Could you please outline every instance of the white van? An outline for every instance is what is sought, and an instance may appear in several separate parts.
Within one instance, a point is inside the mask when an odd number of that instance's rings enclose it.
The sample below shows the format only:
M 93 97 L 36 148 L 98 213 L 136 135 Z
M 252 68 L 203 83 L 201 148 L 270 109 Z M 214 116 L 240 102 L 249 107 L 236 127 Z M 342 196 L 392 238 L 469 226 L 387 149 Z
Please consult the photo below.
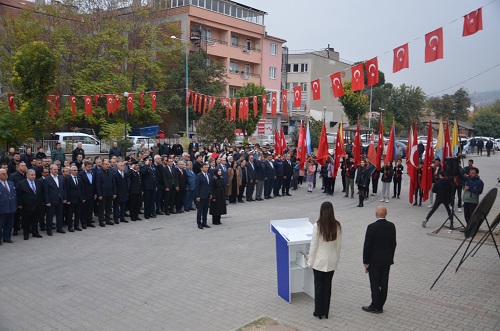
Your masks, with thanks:
M 82 143 L 82 147 L 86 154 L 96 154 L 101 152 L 101 142 L 97 139 L 90 135 L 85 133 L 73 132 L 57 132 L 51 137 L 61 143 L 61 148 L 67 152 L 71 151 L 75 148 L 80 141 Z

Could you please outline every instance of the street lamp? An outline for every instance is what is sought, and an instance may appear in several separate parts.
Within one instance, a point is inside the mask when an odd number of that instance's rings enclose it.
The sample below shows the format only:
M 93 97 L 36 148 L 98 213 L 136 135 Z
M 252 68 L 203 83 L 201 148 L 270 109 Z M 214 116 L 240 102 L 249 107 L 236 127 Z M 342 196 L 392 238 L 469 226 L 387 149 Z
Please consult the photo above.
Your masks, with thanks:
M 171 39 L 179 40 L 180 41 L 184 43 L 185 43 L 185 90 L 186 102 L 189 98 L 188 93 L 188 67 L 189 69 L 188 60 L 188 41 L 185 39 L 178 38 L 175 36 L 171 36 Z M 186 116 L 186 136 L 189 140 L 189 110 L 187 102 L 186 103 L 186 110 L 185 108 Z
M 127 139 L 127 105 L 129 93 L 128 92 L 124 92 L 123 95 L 125 98 L 124 116 L 124 139 Z

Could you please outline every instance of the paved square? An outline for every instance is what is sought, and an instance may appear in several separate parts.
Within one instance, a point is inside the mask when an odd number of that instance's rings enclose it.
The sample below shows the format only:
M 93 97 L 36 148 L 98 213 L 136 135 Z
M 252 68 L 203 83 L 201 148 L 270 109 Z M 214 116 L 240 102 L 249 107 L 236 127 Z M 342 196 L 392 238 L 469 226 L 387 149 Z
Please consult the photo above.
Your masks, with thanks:
M 269 316 L 301 330 L 500 330 L 500 261 L 493 246 L 485 245 L 455 273 L 458 257 L 453 262 L 433 290 L 428 290 L 461 241 L 427 235 L 447 218 L 444 208 L 440 208 L 430 220 L 426 230 L 420 226 L 429 208 L 410 206 L 408 202 L 408 177 L 404 176 L 403 198 L 386 204 L 389 210 L 388 219 L 396 224 L 398 244 L 390 278 L 388 299 L 383 314 L 374 315 L 363 312 L 360 307 L 370 303 L 369 282 L 362 265 L 362 248 L 366 226 L 373 221 L 379 197 L 370 197 L 364 208 L 356 208 L 357 199 L 346 199 L 339 191 L 341 185 L 338 177 L 335 197 L 325 197 L 317 186 L 313 194 L 307 194 L 305 187 L 292 192 L 293 196 L 230 206 L 222 225 L 203 230 L 197 229 L 193 212 L 125 224 L 85 230 L 79 233 L 55 234 L 50 238 L 22 240 L 22 236 L 14 237 L 15 243 L 0 246 L 0 330 L 233 330 L 263 316 Z M 327 199 L 334 203 L 335 212 L 344 230 L 341 259 L 333 280 L 332 303 L 329 320 L 319 320 L 312 316 L 314 301 L 305 294 L 294 295 L 292 304 L 288 304 L 277 295 L 274 234 L 269 232 L 269 219 L 304 217 L 318 218 L 320 204 Z M 485 193 L 496 184 L 499 174 L 500 157 L 498 153 L 490 158 L 474 157 L 485 185 Z M 490 213 L 491 221 L 500 209 L 500 197 Z

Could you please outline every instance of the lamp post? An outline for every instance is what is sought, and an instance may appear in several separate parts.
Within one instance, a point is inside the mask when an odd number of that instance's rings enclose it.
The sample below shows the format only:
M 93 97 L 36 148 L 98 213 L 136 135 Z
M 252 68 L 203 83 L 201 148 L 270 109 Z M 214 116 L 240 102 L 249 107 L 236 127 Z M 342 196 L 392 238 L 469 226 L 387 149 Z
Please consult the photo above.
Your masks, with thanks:
M 127 105 L 129 93 L 128 92 L 124 92 L 123 95 L 125 97 L 124 114 L 124 139 L 127 139 Z
M 189 98 L 188 93 L 188 71 L 189 67 L 188 62 L 188 42 L 186 39 L 182 39 L 178 38 L 175 36 L 171 36 L 171 39 L 179 40 L 180 41 L 184 43 L 185 43 L 185 92 L 186 102 Z M 187 102 L 186 103 L 185 113 L 186 117 L 186 136 L 189 140 L 189 108 Z

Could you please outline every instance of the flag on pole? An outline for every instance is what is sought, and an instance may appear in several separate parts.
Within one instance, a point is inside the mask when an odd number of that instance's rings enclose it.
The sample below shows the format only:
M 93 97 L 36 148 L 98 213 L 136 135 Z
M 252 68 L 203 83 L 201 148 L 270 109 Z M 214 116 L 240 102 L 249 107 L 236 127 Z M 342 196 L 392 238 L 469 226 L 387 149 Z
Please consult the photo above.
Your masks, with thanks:
M 439 128 L 436 146 L 435 151 L 435 157 L 441 159 L 439 160 L 443 160 L 444 137 L 444 128 L 442 118 L 441 118 L 439 122 Z
M 301 159 L 300 166 L 303 171 L 304 169 L 304 165 L 306 161 L 307 155 L 307 144 L 306 129 L 304 126 L 302 129 L 302 144 L 301 155 Z
M 383 128 L 382 116 L 380 116 L 379 130 L 378 135 L 378 142 L 376 162 L 375 165 L 377 170 L 381 170 L 381 162 L 385 145 L 384 143 Z
M 14 94 L 7 94 L 8 100 L 9 110 L 10 108 L 11 112 L 14 112 L 15 110 L 15 105 Z
M 411 129 L 413 135 L 412 138 L 410 147 L 411 146 L 409 157 L 408 168 L 408 173 L 410 177 L 409 203 L 413 204 L 414 200 L 414 193 L 416 188 L 418 184 L 418 174 L 417 170 L 419 165 L 418 144 L 417 140 L 418 134 L 417 129 L 415 124 L 415 129 Z
M 352 151 L 355 162 L 356 165 L 360 164 L 361 160 L 361 151 L 362 153 L 361 139 L 360 122 L 358 118 L 356 130 L 356 134 L 354 138 L 354 145 L 353 143 Z
M 457 156 L 458 152 L 459 154 L 460 143 L 458 131 L 458 125 L 457 120 L 455 120 L 453 129 L 452 138 L 451 144 L 452 156 Z
M 427 142 L 425 154 L 421 185 L 421 189 L 423 190 L 423 201 L 426 201 L 429 197 L 429 193 L 432 188 L 433 166 L 434 154 L 432 132 L 432 123 L 430 120 L 428 129 Z
M 280 143 L 282 155 L 284 153 L 287 148 L 287 145 L 285 137 L 283 127 L 280 131 Z
M 384 161 L 384 165 L 388 163 L 389 162 L 393 162 L 395 157 L 394 158 L 395 150 L 395 128 L 394 121 L 391 128 L 390 136 L 386 153 Z
M 317 153 L 317 162 L 322 166 L 325 164 L 327 159 L 329 155 L 328 150 L 328 143 L 326 133 L 326 127 L 324 123 L 323 122 L 322 131 L 320 137 Z
M 377 166 L 377 161 L 376 163 L 377 157 L 377 152 L 376 152 L 374 144 L 375 138 L 374 134 L 372 133 L 370 137 L 370 141 L 368 149 L 367 155 L 373 165 L 374 164 L 376 168 Z M 380 162 L 378 162 L 378 165 L 380 165 Z
M 282 154 L 281 143 L 281 139 L 279 131 L 276 127 L 274 131 L 274 146 L 275 154 L 279 154 L 280 155 Z
M 334 173 L 333 175 L 334 179 L 337 175 L 337 172 L 340 166 L 340 159 L 344 157 L 345 152 L 344 148 L 344 144 L 343 135 L 344 135 L 343 130 L 343 123 L 340 123 L 337 134 L 336 140 L 336 144 L 334 160 Z
M 310 135 L 310 123 L 309 120 L 307 124 L 306 137 L 305 135 L 306 140 L 307 152 L 308 155 L 312 154 L 311 138 Z
M 301 119 L 299 130 L 299 132 L 297 144 L 297 157 L 300 158 L 301 158 L 303 146 L 303 128 L 302 121 Z M 302 159 L 300 159 L 300 164 L 302 164 Z
M 446 126 L 444 138 L 443 157 L 442 164 L 444 168 L 444 159 L 452 157 L 452 153 L 451 146 L 449 128 L 449 122 L 447 119 L 446 124 Z

